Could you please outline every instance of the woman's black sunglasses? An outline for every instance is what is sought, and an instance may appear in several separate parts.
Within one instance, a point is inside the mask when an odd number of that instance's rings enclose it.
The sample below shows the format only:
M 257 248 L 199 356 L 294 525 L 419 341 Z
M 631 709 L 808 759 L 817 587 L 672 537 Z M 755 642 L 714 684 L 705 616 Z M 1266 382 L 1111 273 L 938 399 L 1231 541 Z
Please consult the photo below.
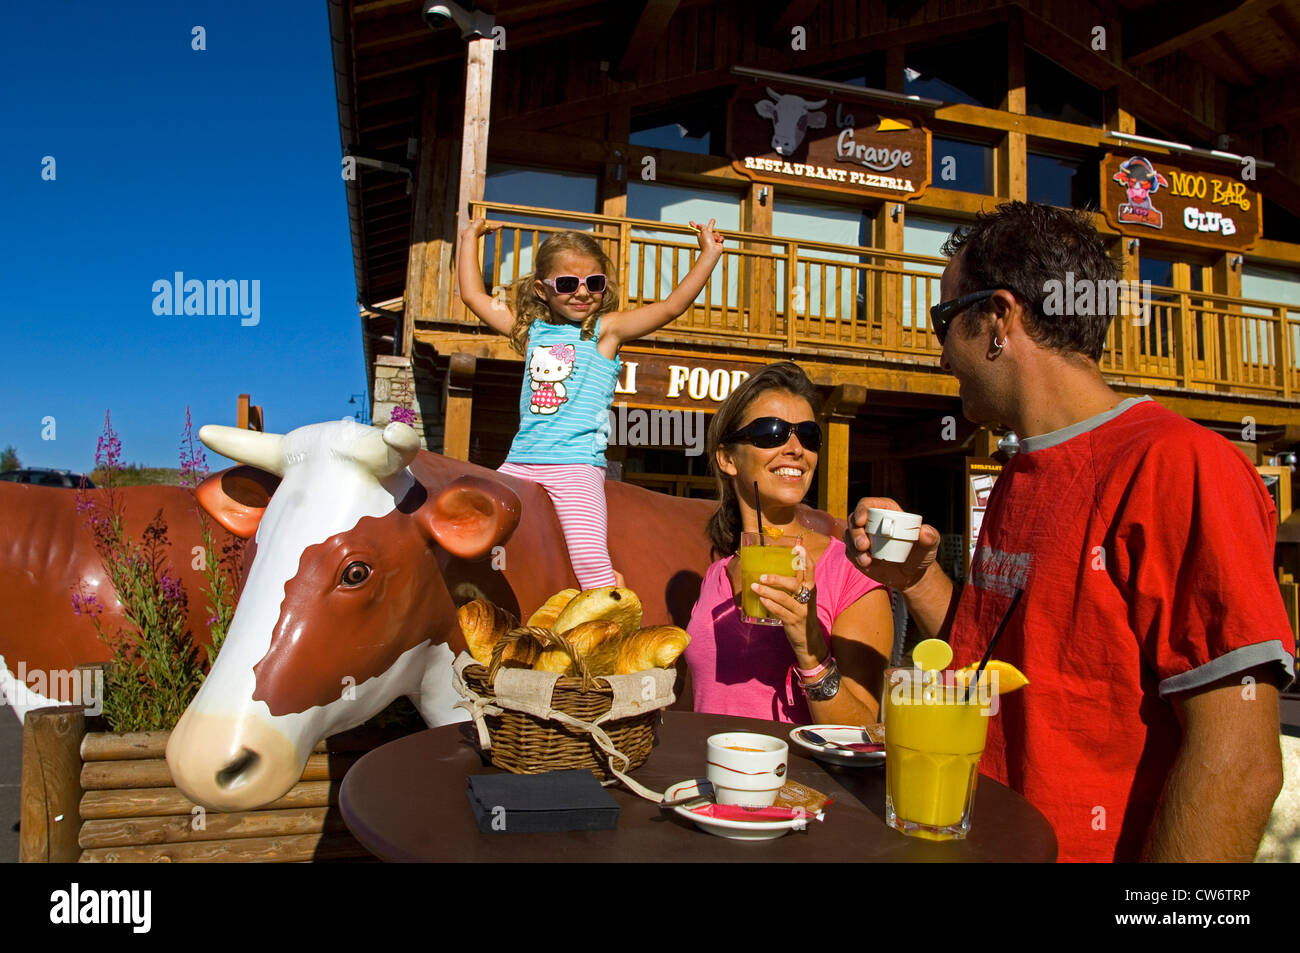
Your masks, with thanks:
M 744 427 L 731 432 L 721 438 L 721 444 L 748 443 L 760 448 L 767 449 L 779 447 L 786 443 L 792 431 L 805 450 L 814 453 L 819 452 L 822 441 L 822 432 L 820 426 L 814 421 L 806 421 L 794 424 L 777 417 L 762 417 L 754 420 Z

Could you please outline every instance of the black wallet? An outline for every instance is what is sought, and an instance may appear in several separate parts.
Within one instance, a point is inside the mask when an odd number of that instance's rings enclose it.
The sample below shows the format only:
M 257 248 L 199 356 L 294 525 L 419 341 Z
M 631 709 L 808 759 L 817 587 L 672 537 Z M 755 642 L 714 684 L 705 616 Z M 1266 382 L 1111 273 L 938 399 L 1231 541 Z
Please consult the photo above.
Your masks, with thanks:
M 537 774 L 509 774 L 477 775 L 468 777 L 468 797 L 481 833 L 527 833 L 557 831 L 611 830 L 617 827 L 620 807 L 589 770 L 575 769 Z

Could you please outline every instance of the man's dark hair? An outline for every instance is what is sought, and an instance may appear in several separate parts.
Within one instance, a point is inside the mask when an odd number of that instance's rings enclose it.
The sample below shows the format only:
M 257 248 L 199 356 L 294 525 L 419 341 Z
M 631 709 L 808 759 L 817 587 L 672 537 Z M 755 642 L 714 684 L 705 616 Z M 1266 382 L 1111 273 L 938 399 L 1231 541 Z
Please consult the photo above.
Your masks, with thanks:
M 1016 201 L 999 205 L 994 212 L 977 214 L 974 224 L 957 228 L 943 246 L 942 252 L 951 258 L 961 253 L 961 283 L 957 296 L 988 289 L 1007 289 L 1027 308 L 1026 333 L 1041 346 L 1063 352 L 1079 352 L 1098 362 L 1104 350 L 1108 327 L 1113 316 L 1109 308 L 1097 306 L 1091 314 L 1045 314 L 1044 304 L 1054 281 L 1064 286 L 1070 273 L 1076 286 L 1081 282 L 1114 282 L 1120 272 L 1087 213 L 1046 205 Z M 979 326 L 975 313 L 992 310 L 987 303 L 969 309 L 959 322 L 968 336 L 978 332 Z M 1093 284 L 1095 302 L 1102 301 L 1104 285 Z M 1064 311 L 1073 311 L 1072 302 L 1066 301 Z

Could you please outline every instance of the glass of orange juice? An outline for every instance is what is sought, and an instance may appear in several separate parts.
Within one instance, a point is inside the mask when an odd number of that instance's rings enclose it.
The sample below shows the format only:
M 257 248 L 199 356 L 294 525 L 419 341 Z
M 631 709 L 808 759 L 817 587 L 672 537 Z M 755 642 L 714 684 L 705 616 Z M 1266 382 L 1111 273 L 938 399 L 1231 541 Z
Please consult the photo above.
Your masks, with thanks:
M 886 823 L 903 833 L 932 840 L 964 839 L 969 831 L 980 758 L 985 746 L 989 718 L 996 710 L 986 692 L 966 691 L 967 680 L 957 681 L 953 672 L 924 671 L 919 668 L 895 668 L 886 671 L 884 702 L 886 789 Z
M 781 620 L 772 616 L 763 605 L 758 594 L 752 591 L 751 584 L 760 582 L 760 576 L 764 574 L 795 577 L 797 556 L 792 548 L 801 544 L 801 535 L 770 536 L 757 533 L 742 532 L 740 549 L 741 595 L 741 609 L 743 622 L 770 625 L 784 625 Z

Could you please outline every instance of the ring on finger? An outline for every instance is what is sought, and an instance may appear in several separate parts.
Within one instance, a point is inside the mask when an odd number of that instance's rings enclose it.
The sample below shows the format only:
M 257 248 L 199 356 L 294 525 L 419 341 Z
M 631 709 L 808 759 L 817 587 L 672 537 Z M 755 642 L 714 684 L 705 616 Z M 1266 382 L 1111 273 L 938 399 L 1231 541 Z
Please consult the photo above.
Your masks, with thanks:
M 812 590 L 806 585 L 801 587 L 794 597 L 796 601 L 802 605 L 807 605 L 811 598 Z

